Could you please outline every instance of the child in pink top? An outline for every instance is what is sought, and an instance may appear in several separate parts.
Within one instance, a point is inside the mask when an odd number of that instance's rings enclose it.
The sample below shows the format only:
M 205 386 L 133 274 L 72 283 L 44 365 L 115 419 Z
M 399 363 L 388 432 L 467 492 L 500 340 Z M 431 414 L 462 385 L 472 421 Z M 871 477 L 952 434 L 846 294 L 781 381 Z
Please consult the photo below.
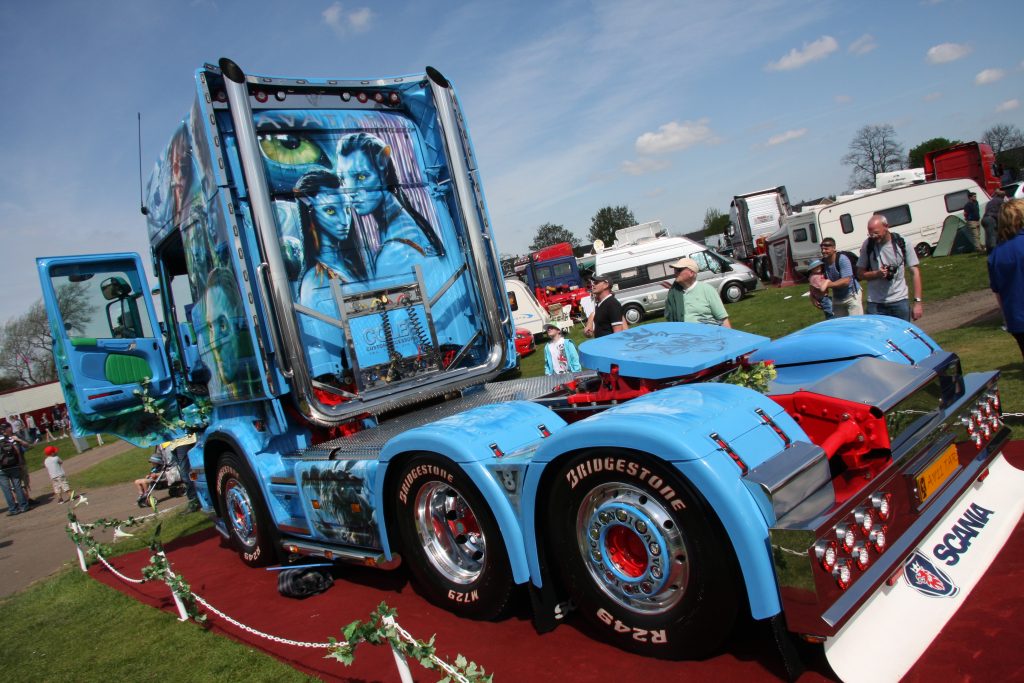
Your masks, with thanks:
M 809 282 L 810 296 L 813 304 L 822 311 L 826 320 L 834 318 L 832 297 L 828 294 L 832 283 L 824 274 L 824 263 L 820 260 L 815 260 L 809 266 L 809 273 L 808 278 Z

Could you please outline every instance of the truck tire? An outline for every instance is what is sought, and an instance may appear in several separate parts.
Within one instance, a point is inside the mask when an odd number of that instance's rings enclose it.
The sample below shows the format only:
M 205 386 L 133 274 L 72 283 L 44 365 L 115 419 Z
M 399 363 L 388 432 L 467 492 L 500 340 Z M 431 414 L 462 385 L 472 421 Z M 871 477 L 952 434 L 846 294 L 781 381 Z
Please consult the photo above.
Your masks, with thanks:
M 919 243 L 915 246 L 915 251 L 919 259 L 929 258 L 933 252 L 933 248 L 928 244 L 923 242 Z
M 641 306 L 634 304 L 630 304 L 623 307 L 623 315 L 629 325 L 635 325 L 640 323 L 644 318 L 644 311 Z
M 274 563 L 278 558 L 273 529 L 262 494 L 244 458 L 229 450 L 218 461 L 216 479 L 216 492 L 220 507 L 220 514 L 225 523 L 231 544 L 246 564 L 253 567 L 265 566 Z
M 439 456 L 426 455 L 413 458 L 399 470 L 394 498 L 396 527 L 407 565 L 421 593 L 431 602 L 463 617 L 488 620 L 499 618 L 506 613 L 514 586 L 508 555 L 499 528 L 484 499 L 467 475 L 454 463 Z
M 549 557 L 558 568 L 563 585 L 597 636 L 623 649 L 648 656 L 672 659 L 700 658 L 716 650 L 732 628 L 738 609 L 738 598 L 744 593 L 730 545 L 717 519 L 701 496 L 671 467 L 641 454 L 619 451 L 593 451 L 570 458 L 558 472 L 552 486 L 548 507 L 553 534 L 548 540 Z
M 721 297 L 724 303 L 735 303 L 741 300 L 744 294 L 744 288 L 740 283 L 732 281 L 725 284 L 721 291 Z

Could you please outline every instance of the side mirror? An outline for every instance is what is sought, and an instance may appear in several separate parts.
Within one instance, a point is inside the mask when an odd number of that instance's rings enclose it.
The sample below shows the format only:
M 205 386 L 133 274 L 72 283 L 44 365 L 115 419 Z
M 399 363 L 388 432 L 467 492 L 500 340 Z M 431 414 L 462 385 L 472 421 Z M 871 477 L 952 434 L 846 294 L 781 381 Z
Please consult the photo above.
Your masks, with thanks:
M 110 301 L 119 300 L 127 298 L 132 292 L 131 286 L 122 278 L 118 276 L 113 276 L 103 281 L 100 286 L 102 294 L 105 300 Z

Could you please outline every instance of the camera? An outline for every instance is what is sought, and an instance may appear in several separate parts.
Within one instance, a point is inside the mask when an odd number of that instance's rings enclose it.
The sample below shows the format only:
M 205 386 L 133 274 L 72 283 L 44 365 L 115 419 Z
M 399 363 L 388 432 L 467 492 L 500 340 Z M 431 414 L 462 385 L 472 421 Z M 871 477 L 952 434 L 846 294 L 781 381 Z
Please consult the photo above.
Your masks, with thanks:
M 896 267 L 892 265 L 882 264 L 880 267 L 886 280 L 891 281 L 893 280 L 895 276 L 897 271 Z

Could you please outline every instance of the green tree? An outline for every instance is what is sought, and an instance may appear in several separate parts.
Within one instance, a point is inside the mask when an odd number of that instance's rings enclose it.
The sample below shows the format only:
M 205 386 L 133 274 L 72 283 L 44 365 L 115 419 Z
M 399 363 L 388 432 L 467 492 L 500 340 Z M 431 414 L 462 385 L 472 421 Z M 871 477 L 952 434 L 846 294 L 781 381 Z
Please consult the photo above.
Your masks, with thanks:
M 958 140 L 951 140 L 941 137 L 937 137 L 923 142 L 916 146 L 910 149 L 908 156 L 908 168 L 921 168 L 924 164 L 924 158 L 927 153 L 938 150 L 958 144 L 962 142 Z
M 852 167 L 850 180 L 852 189 L 861 189 L 874 187 L 876 174 L 904 168 L 906 158 L 903 146 L 897 139 L 894 128 L 888 124 L 863 126 L 856 134 L 850 144 L 848 153 L 841 159 L 842 163 Z
M 600 238 L 608 247 L 614 243 L 616 230 L 633 226 L 637 224 L 634 214 L 626 205 L 614 207 L 610 206 L 602 208 L 593 216 L 588 238 L 592 243 Z
M 530 251 L 534 251 L 563 242 L 569 242 L 574 248 L 580 246 L 580 239 L 572 232 L 560 224 L 546 223 L 538 227 L 533 241 L 529 247 Z
M 13 379 L 21 386 L 29 386 L 56 380 L 56 370 L 52 353 L 53 340 L 45 306 L 41 300 L 34 303 L 26 313 L 5 323 L 0 329 L 0 375 Z M 59 307 L 65 323 L 69 330 L 82 332 L 94 310 L 89 302 L 87 284 L 70 282 L 58 286 L 56 293 Z
M 703 225 L 704 235 L 705 239 L 713 235 L 724 234 L 730 222 L 729 215 L 721 212 L 717 209 L 712 207 L 707 209 L 705 215 Z

